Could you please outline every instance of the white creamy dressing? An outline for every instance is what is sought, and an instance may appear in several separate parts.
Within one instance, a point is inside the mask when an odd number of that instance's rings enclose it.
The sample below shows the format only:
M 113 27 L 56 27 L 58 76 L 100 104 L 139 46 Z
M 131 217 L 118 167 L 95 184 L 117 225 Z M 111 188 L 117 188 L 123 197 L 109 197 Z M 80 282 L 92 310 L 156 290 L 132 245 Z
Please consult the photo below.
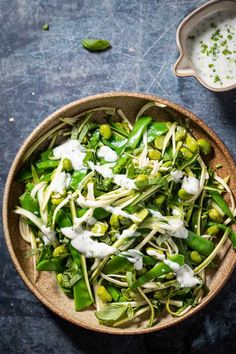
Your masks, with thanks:
M 183 177 L 183 172 L 178 170 L 174 170 L 176 171 L 171 171 L 170 174 L 172 175 L 173 179 L 174 182 L 177 183 L 181 182 L 181 181 Z
M 135 182 L 131 179 L 122 174 L 113 174 L 111 165 L 110 164 L 98 165 L 94 165 L 94 164 L 90 162 L 89 165 L 89 167 L 99 173 L 102 177 L 107 178 L 112 178 L 114 183 L 129 190 L 136 189 L 137 189 Z
M 186 47 L 188 55 L 197 73 L 204 82 L 214 88 L 228 87 L 236 83 L 236 11 L 222 10 L 224 11 L 216 12 L 198 22 L 189 34 Z
M 158 211 L 154 211 L 156 210 L 149 209 L 149 210 L 153 217 L 155 217 L 161 221 L 160 226 L 163 230 L 165 230 L 168 235 L 171 236 L 178 238 L 186 239 L 188 236 L 188 230 L 184 227 L 184 222 L 180 216 L 164 216 Z
M 181 287 L 185 288 L 186 287 L 192 287 L 200 283 L 200 280 L 196 277 L 194 275 L 194 271 L 186 264 L 185 263 L 182 267 L 177 263 L 170 260 L 166 259 L 164 254 L 161 254 L 155 250 L 149 249 L 148 251 L 147 249 L 147 254 L 154 257 L 168 265 L 171 270 L 176 274 L 176 280 L 180 283 Z
M 86 153 L 85 150 L 78 140 L 71 139 L 69 140 L 68 140 L 64 143 L 58 146 L 53 149 L 53 155 L 58 159 L 62 159 L 67 158 L 70 160 L 74 170 L 79 170 L 83 168 L 84 168 L 83 161 L 85 157 Z
M 139 270 L 141 270 L 143 267 L 143 256 L 141 252 L 137 250 L 133 249 L 130 249 L 126 251 L 120 253 L 120 255 L 126 258 L 129 262 L 133 263 L 134 267 L 134 269 Z
M 109 147 L 107 146 L 102 146 L 98 149 L 97 154 L 97 156 L 104 159 L 105 161 L 110 162 L 115 162 L 117 160 L 118 156 L 116 152 Z
M 128 218 L 135 222 L 139 222 L 142 220 L 136 216 L 128 213 L 124 211 L 121 208 L 117 207 L 108 206 L 104 207 L 101 207 L 104 209 L 109 212 L 113 214 L 115 214 L 119 216 L 124 216 L 122 217 Z
M 198 179 L 194 177 L 187 177 L 185 176 L 182 183 L 182 189 L 183 189 L 188 193 L 194 196 L 198 195 L 198 194 L 200 190 L 200 183 Z
M 45 244 L 46 245 L 51 243 L 56 240 L 56 235 L 55 231 L 53 231 L 50 227 L 46 227 L 44 224 L 41 228 L 41 231 L 43 235 L 43 240 Z
M 119 239 L 128 238 L 139 236 L 141 235 L 140 233 L 135 230 L 137 229 L 128 228 L 130 229 L 127 229 L 123 230 L 121 234 L 117 236 Z
M 136 189 L 137 189 L 135 182 L 131 179 L 122 174 L 115 174 L 114 173 L 113 178 L 114 183 L 129 190 Z
M 65 191 L 69 186 L 71 180 L 71 176 L 70 174 L 63 171 L 56 175 L 54 179 L 52 180 L 51 185 L 51 191 L 63 195 Z
M 171 236 L 178 238 L 186 239 L 188 236 L 188 231 L 185 227 L 184 225 L 184 221 L 180 218 L 176 217 L 172 216 L 174 217 L 168 217 L 168 227 L 165 228 L 165 229 L 170 237 Z M 164 228 L 163 225 L 162 227 Z
M 103 258 L 115 253 L 117 250 L 115 247 L 107 245 L 106 243 L 94 241 L 91 237 L 93 235 L 91 231 L 89 231 L 81 229 L 76 230 L 71 227 L 64 227 L 66 228 L 61 228 L 61 232 L 67 237 L 71 239 L 71 243 L 74 248 L 75 248 L 87 258 Z

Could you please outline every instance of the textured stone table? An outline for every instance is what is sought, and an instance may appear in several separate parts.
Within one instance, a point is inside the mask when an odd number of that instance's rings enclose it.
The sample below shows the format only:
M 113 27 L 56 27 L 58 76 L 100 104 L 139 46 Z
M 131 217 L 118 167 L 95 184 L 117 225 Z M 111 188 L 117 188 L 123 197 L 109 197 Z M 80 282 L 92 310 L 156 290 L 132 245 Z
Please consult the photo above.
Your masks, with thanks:
M 0 0 L 0 21 L 1 25 L 0 38 L 0 95 L 1 99 L 0 112 L 0 185 L 2 194 L 8 169 L 20 145 L 35 126 L 47 115 L 66 103 L 88 95 L 106 91 L 127 90 L 153 93 L 170 99 L 187 107 L 208 123 L 224 141 L 232 153 L 236 158 L 236 92 L 217 94 L 209 92 L 198 84 L 194 79 L 177 79 L 172 72 L 172 67 L 178 55 L 175 42 L 175 33 L 177 26 L 187 13 L 205 1 L 198 0 L 103 0 L 71 0 L 67 1 L 13 0 Z M 0 265 L 0 353 L 89 353 L 128 353 L 132 354 L 159 353 L 236 353 L 235 329 L 236 325 L 236 299 L 235 295 L 236 277 L 235 273 L 217 297 L 201 312 L 177 327 L 158 333 L 137 337 L 119 337 L 93 333 L 71 325 L 53 315 L 34 297 L 24 285 L 15 270 L 8 254 L 1 230 Z M 113 49 L 99 54 L 89 53 L 81 47 L 80 40 L 86 36 L 102 37 L 112 40 Z M 50 23 L 50 31 L 42 31 L 41 27 L 45 23 Z

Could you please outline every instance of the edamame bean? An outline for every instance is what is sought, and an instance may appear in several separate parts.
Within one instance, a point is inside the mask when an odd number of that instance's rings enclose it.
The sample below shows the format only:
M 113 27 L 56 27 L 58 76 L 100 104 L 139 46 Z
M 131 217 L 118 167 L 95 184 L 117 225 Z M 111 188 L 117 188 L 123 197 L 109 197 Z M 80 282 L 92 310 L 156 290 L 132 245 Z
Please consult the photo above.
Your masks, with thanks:
M 157 136 L 154 142 L 155 146 L 158 150 L 162 150 L 164 144 L 165 136 L 163 135 L 159 136 Z
M 193 251 L 190 253 L 190 257 L 193 262 L 198 264 L 202 262 L 202 258 L 198 251 Z
M 100 133 L 101 134 L 103 138 L 108 139 L 110 139 L 112 135 L 112 132 L 110 127 L 109 124 L 102 124 L 99 129 Z
M 160 194 L 156 196 L 154 200 L 154 205 L 158 207 L 158 208 L 162 208 L 162 206 L 166 198 L 167 197 L 163 194 Z
M 111 302 L 112 301 L 112 297 L 108 292 L 105 287 L 101 285 L 97 289 L 97 294 L 100 299 L 103 303 Z
M 193 155 L 192 152 L 189 152 L 191 151 L 184 147 L 179 150 L 182 152 L 184 158 L 187 160 L 191 159 Z
M 189 135 L 188 135 L 186 139 L 186 146 L 189 150 L 190 152 L 195 153 L 198 151 L 198 146 L 197 142 L 194 138 Z
M 217 211 L 219 210 L 217 210 L 213 208 L 213 209 L 210 210 L 208 216 L 209 214 L 209 218 L 213 221 L 218 222 L 216 223 L 221 223 L 223 218 L 222 219 L 222 215 Z
M 71 160 L 67 158 L 64 158 L 62 163 L 63 165 L 64 170 L 68 171 L 68 172 L 72 170 L 73 169 L 72 166 Z
M 208 155 L 211 154 L 212 150 L 212 147 L 208 141 L 204 139 L 199 139 L 197 142 L 200 149 L 200 152 L 204 154 L 204 155 Z
M 53 253 L 53 257 L 57 257 L 67 253 L 67 250 L 65 244 L 63 244 L 59 246 L 54 249 Z
M 212 225 L 214 226 L 210 226 L 207 230 L 207 234 L 212 235 L 210 236 L 214 236 L 217 235 L 219 231 L 219 227 L 216 225 Z
M 181 188 L 178 192 L 179 199 L 180 198 L 183 200 L 188 200 L 193 196 L 187 192 L 183 189 Z
M 160 151 L 156 150 L 152 150 L 148 152 L 148 157 L 152 160 L 157 160 L 157 161 L 161 160 L 161 155 Z

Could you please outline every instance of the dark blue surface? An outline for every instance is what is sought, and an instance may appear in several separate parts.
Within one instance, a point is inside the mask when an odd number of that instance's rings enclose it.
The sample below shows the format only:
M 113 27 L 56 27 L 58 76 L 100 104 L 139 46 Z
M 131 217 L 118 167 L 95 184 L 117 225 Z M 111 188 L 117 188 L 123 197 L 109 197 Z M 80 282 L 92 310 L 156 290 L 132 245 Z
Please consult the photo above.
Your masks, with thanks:
M 0 112 L 0 185 L 2 194 L 7 172 L 14 157 L 22 142 L 35 126 L 47 115 L 66 103 L 91 94 L 108 91 L 127 90 L 153 93 L 185 106 L 207 122 L 223 140 L 236 158 L 236 91 L 222 94 L 215 94 L 204 89 L 193 79 L 177 79 L 172 72 L 172 67 L 178 56 L 175 40 L 175 30 L 186 14 L 204 2 L 197 0 L 134 0 L 88 0 L 80 1 L 0 0 L 0 93 L 1 97 Z M 233 275 L 219 295 L 200 313 L 176 327 L 157 333 L 136 337 L 119 337 L 93 333 L 71 325 L 55 316 L 42 306 L 24 285 L 14 269 L 7 251 L 1 231 L 0 266 L 0 353 L 116 353 L 144 354 L 149 353 L 236 353 L 236 298 L 235 294 L 236 274 Z M 86 37 L 101 37 L 112 40 L 113 49 L 99 54 L 88 52 L 81 47 L 80 40 Z M 50 24 L 50 31 L 42 31 L 41 27 L 45 22 Z

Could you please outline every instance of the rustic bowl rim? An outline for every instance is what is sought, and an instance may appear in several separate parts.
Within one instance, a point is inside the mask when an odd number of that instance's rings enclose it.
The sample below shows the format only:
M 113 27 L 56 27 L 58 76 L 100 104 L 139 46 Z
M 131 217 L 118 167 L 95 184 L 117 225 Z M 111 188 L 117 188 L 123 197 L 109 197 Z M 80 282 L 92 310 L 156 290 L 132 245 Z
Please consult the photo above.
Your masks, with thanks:
M 20 265 L 14 251 L 8 226 L 8 199 L 10 191 L 10 187 L 18 165 L 21 161 L 21 157 L 36 134 L 44 128 L 51 122 L 69 109 L 73 108 L 85 103 L 111 97 L 117 97 L 138 98 L 150 101 L 154 101 L 165 104 L 169 107 L 189 118 L 209 134 L 210 134 L 216 143 L 220 145 L 227 157 L 233 161 L 236 169 L 235 162 L 231 154 L 222 141 L 209 126 L 189 110 L 180 105 L 154 95 L 135 92 L 117 92 L 107 92 L 89 96 L 76 100 L 61 107 L 40 122 L 24 141 L 17 153 L 13 161 L 9 171 L 4 190 L 2 215 L 3 217 L 3 228 L 7 247 L 11 258 L 18 273 L 25 284 L 38 299 L 49 309 L 58 316 L 78 326 L 94 331 L 109 334 L 128 335 L 141 334 L 153 332 L 168 328 L 186 319 L 195 314 L 208 304 L 216 295 L 221 289 L 229 278 L 235 268 L 236 262 L 236 255 L 231 256 L 232 262 L 228 269 L 227 275 L 221 279 L 210 295 L 202 300 L 200 304 L 181 317 L 175 318 L 169 322 L 161 324 L 157 327 L 132 329 L 128 332 L 122 329 L 105 327 L 101 327 L 98 325 L 89 325 L 79 320 L 76 321 L 66 314 L 59 310 L 53 305 L 43 296 L 38 291 L 29 280 Z

